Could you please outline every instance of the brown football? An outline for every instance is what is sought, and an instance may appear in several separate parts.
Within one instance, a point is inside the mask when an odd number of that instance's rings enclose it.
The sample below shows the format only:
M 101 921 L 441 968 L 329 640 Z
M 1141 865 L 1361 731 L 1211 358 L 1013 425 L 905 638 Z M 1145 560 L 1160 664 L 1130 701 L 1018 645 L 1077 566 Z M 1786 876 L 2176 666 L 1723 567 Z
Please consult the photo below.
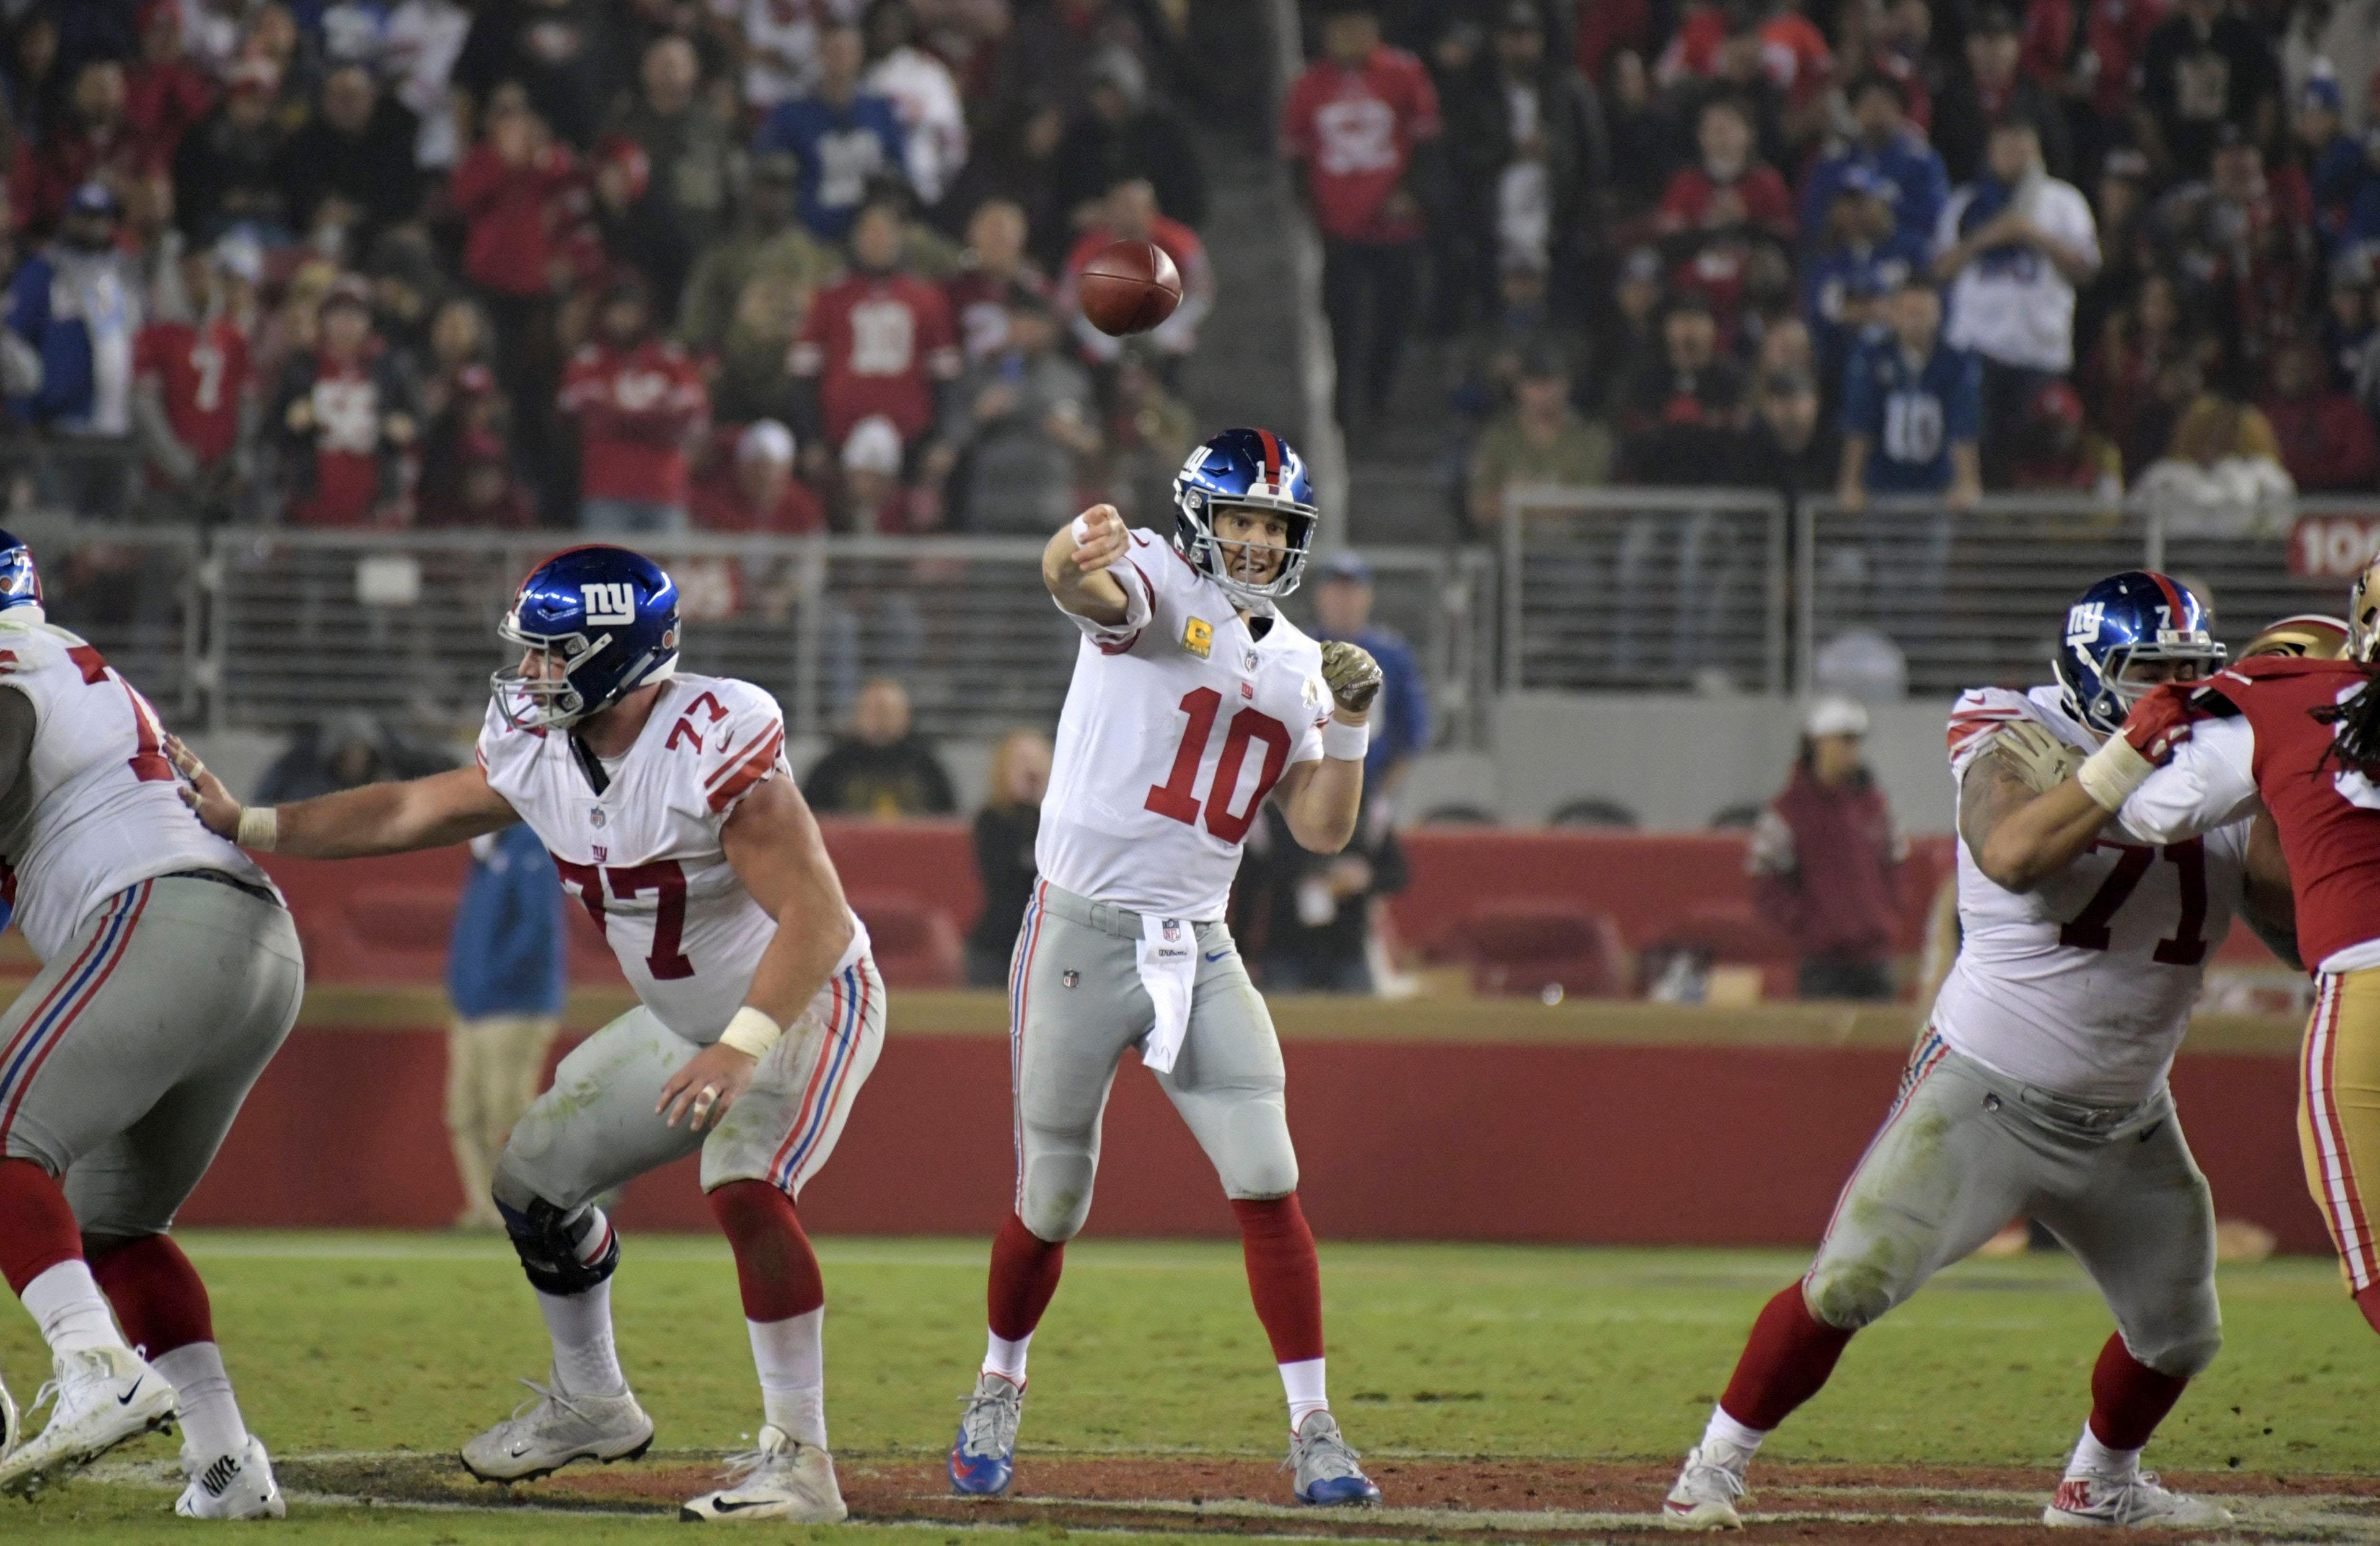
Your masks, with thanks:
M 1171 316 L 1182 299 L 1182 282 L 1174 262 L 1163 249 L 1146 240 L 1118 240 L 1094 253 L 1078 278 L 1077 292 L 1083 313 L 1098 330 L 1113 337 L 1134 334 L 1157 327 Z

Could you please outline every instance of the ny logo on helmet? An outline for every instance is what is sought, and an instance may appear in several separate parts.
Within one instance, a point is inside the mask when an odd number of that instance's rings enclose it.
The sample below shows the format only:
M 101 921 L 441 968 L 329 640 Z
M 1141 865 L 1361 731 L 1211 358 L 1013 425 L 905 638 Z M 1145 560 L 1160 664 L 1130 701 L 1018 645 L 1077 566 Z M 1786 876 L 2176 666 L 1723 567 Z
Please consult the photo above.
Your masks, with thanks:
M 2105 602 L 2086 602 L 2070 607 L 2066 628 L 2066 644 L 2072 645 L 2089 643 L 2098 639 L 2104 621 Z
M 636 595 L 633 584 L 626 582 L 597 582 L 582 584 L 580 587 L 589 622 L 594 625 L 626 625 L 636 622 Z

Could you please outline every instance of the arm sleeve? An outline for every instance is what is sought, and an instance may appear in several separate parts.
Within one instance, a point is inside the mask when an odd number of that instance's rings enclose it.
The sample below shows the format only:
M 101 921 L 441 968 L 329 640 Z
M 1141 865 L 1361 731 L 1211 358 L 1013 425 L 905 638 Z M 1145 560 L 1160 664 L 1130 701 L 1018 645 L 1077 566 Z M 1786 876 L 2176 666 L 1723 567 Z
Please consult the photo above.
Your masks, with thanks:
M 2253 813 L 2261 798 L 2252 772 L 2253 733 L 2245 717 L 2200 721 L 2166 766 L 2156 770 L 2129 798 L 2118 815 L 2125 827 L 2145 840 L 2160 844 L 2177 842 L 2209 831 Z

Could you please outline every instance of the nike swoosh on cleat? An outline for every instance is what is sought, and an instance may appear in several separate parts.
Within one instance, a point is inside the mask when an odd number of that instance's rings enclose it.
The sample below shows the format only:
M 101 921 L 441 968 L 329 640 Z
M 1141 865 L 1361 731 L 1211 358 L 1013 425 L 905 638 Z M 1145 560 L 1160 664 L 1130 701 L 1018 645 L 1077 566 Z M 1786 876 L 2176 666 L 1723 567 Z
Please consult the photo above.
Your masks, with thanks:
M 526 1443 L 516 1443 L 508 1451 L 510 1457 L 517 1458 L 526 1454 L 529 1446 Z
M 128 1406 L 139 1391 L 145 1379 L 145 1375 L 137 1378 L 133 1386 L 117 1398 L 119 1406 Z
M 722 1499 L 714 1500 L 710 1506 L 716 1513 L 730 1514 L 747 1509 L 765 1506 L 775 1500 L 754 1500 L 747 1502 L 732 1502 Z

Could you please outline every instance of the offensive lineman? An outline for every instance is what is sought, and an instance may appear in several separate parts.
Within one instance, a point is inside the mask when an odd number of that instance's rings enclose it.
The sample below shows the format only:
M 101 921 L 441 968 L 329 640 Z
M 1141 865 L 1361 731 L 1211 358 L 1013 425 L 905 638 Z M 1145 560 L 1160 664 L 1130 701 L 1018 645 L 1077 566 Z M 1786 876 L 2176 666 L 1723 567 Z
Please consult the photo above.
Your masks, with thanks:
M 286 1511 L 262 1443 L 248 1432 L 214 1340 L 205 1285 L 166 1231 L 207 1169 L 249 1091 L 293 1026 L 303 989 L 300 942 L 280 896 L 256 864 L 183 810 L 152 706 L 84 640 L 45 622 L 34 560 L 18 539 L 0 532 L 0 870 L 13 892 L 16 923 L 44 966 L 0 1018 L 0 1271 L 35 1319 L 55 1357 L 55 1403 L 43 1431 L 0 1459 L 0 1489 L 29 1497 L 128 1440 L 180 1418 L 186 1484 L 176 1512 L 198 1518 L 282 1518 Z M 0 1391 L 0 1442 L 13 1435 L 13 1408 Z
M 2159 682 L 2196 679 L 2223 660 L 2194 598 L 2161 574 L 2128 571 L 2090 586 L 2068 613 L 2052 687 L 1971 690 L 1955 705 L 1947 733 L 1958 803 L 1957 891 L 1963 940 L 1886 1119 L 1843 1190 L 1810 1272 L 1763 1308 L 1726 1390 L 1664 1505 L 1663 1522 L 1682 1530 L 1737 1528 L 1747 1465 L 1768 1432 L 1823 1386 L 1849 1339 L 2020 1215 L 2048 1226 L 2092 1274 L 2119 1323 L 2094 1368 L 2091 1414 L 2043 1521 L 2050 1526 L 2211 1526 L 2229 1521 L 2225 1510 L 2164 1488 L 2137 1461 L 2155 1427 L 2220 1347 L 2211 1196 L 2181 1133 L 2166 1080 L 2210 955 L 2240 911 L 2284 959 L 2294 959 L 2288 877 L 2270 833 L 2240 821 L 2161 847 L 2107 823 L 2115 800 L 2069 806 L 2058 787 L 2078 765 L 2087 784 L 2119 758 L 2162 755 L 2169 721 L 2124 736 L 2126 708 Z
M 1036 853 L 1040 878 L 1023 919 L 1010 977 L 1018 1180 L 1013 1212 L 996 1235 L 988 1279 L 989 1350 L 949 1459 L 951 1484 L 960 1493 L 998 1495 L 1010 1486 L 1031 1337 L 1058 1285 L 1064 1247 L 1089 1214 L 1104 1105 L 1124 1049 L 1135 1047 L 1214 1165 L 1241 1226 L 1252 1297 L 1277 1359 L 1289 1405 L 1295 1494 L 1307 1504 L 1370 1504 L 1380 1499 L 1328 1410 L 1318 1256 L 1296 1197 L 1297 1166 L 1285 1118 L 1283 1064 L 1270 1020 L 1222 919 L 1245 838 L 1266 798 L 1278 795 L 1295 840 L 1315 852 L 1337 852 L 1352 837 L 1360 800 L 1368 710 L 1382 679 L 1371 657 L 1352 644 L 1318 645 L 1274 609 L 1298 585 L 1316 525 L 1311 487 L 1297 453 L 1269 431 L 1237 428 L 1192 451 L 1174 484 L 1177 534 L 1170 549 L 1099 504 L 1051 537 L 1041 569 L 1053 600 L 1085 634 L 1062 716 Z
M 832 1523 L 846 1516 L 827 1444 L 823 1395 L 823 1283 L 793 1201 L 829 1156 L 882 1044 L 885 996 L 862 930 L 784 760 L 783 716 L 769 694 L 742 681 L 679 673 L 677 587 L 650 559 L 619 547 L 588 546 L 554 555 L 528 576 L 497 633 L 524 652 L 517 667 L 495 672 L 475 766 L 406 782 L 375 784 L 270 809 L 245 809 L 176 745 L 207 826 L 252 848 L 333 859 L 443 846 L 526 820 L 609 942 L 641 1004 L 581 1043 L 511 1133 L 492 1191 L 546 1322 L 554 1349 L 550 1386 L 524 1381 L 540 1397 L 462 1447 L 463 1465 L 480 1480 L 509 1482 L 542 1476 L 576 1459 L 633 1459 L 650 1444 L 654 1427 L 629 1390 L 613 1348 L 608 1287 L 621 1250 L 595 1196 L 699 1148 L 705 1197 L 732 1244 L 766 1417 L 756 1451 L 731 1459 L 732 1485 L 687 1503 L 680 1516 Z

